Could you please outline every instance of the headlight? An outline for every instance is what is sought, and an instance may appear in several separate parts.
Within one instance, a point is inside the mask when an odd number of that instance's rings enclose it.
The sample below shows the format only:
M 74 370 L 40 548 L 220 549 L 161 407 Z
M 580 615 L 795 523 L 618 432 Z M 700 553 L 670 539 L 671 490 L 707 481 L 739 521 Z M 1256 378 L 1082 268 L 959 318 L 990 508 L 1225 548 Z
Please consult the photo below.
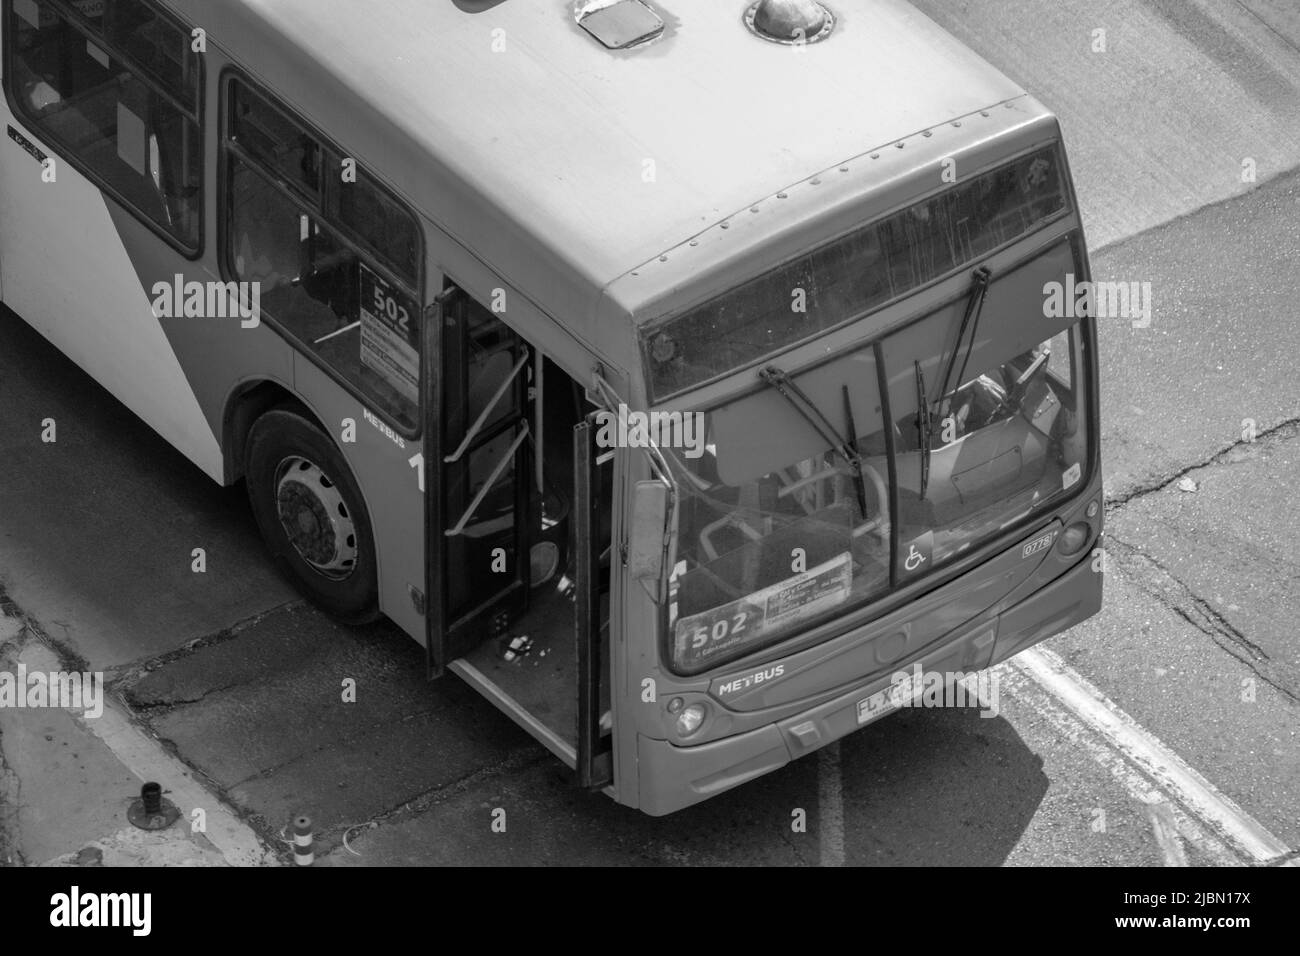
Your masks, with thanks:
M 702 724 L 706 715 L 706 710 L 703 704 L 692 704 L 681 711 L 676 720 L 676 730 L 679 736 L 687 737 L 697 731 Z
M 1091 535 L 1091 529 L 1087 524 L 1080 522 L 1071 525 L 1065 530 L 1060 539 L 1058 546 L 1063 555 L 1073 555 L 1080 551 L 1087 543 Z

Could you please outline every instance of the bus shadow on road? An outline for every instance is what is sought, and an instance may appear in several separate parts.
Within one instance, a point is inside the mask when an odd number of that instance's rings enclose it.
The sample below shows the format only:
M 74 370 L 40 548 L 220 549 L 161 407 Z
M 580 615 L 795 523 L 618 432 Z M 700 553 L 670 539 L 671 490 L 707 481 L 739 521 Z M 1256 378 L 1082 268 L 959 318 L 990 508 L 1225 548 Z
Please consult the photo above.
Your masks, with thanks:
M 794 855 L 789 863 L 810 865 L 951 866 L 991 866 L 1005 863 L 1032 820 L 1049 786 L 1041 758 L 1032 752 L 1005 718 L 981 718 L 975 709 L 903 709 L 840 741 L 838 757 L 814 754 L 790 764 L 778 772 L 667 819 L 678 843 L 690 829 L 730 828 L 738 820 L 769 820 Z M 743 853 L 723 853 L 720 863 L 776 862 L 769 859 L 747 859 Z M 798 832 L 799 809 L 807 810 L 806 833 Z
M 1002 717 L 982 718 L 976 709 L 902 710 L 842 743 L 840 769 L 842 781 L 846 863 L 881 865 L 984 866 L 1004 864 L 1028 828 L 1049 786 L 1041 757 L 1029 749 L 1011 724 Z
M 404 863 L 434 852 L 411 849 L 438 836 L 437 863 L 499 864 L 763 866 L 991 866 L 1005 863 L 1024 836 L 1048 789 L 1042 761 L 1002 717 L 984 719 L 973 709 L 900 710 L 839 742 L 838 753 L 812 754 L 765 776 L 669 816 L 656 818 L 574 789 L 568 772 L 555 761 L 543 761 L 396 826 L 396 831 L 378 839 L 368 859 L 347 859 L 361 865 L 381 863 L 387 855 L 381 844 L 403 845 Z M 486 815 L 496 807 L 506 808 L 511 820 L 509 832 L 490 835 Z

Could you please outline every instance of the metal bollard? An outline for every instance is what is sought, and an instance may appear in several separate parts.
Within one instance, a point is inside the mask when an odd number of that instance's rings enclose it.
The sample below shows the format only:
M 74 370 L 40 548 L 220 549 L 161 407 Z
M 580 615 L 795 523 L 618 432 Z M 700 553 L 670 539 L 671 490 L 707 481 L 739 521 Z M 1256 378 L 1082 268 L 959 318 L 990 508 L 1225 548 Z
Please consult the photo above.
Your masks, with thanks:
M 155 782 L 148 782 L 141 787 L 141 798 L 144 812 L 149 815 L 160 814 L 162 807 L 162 790 L 161 785 Z
M 310 866 L 314 863 L 312 823 L 307 815 L 298 815 L 293 822 L 295 863 L 300 866 Z
M 179 809 L 169 800 L 163 797 L 161 784 L 154 782 L 147 782 L 141 788 L 140 797 L 130 804 L 127 814 L 129 822 L 140 829 L 155 831 L 165 829 L 175 823 L 180 815 Z

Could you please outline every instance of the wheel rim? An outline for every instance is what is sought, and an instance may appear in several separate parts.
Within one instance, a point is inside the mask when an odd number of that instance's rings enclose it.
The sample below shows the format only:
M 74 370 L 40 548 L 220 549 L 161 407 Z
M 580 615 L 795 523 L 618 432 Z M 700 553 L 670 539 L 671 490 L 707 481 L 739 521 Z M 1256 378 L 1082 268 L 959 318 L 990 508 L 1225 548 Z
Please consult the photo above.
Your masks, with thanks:
M 346 578 L 354 571 L 358 553 L 356 528 L 351 511 L 335 483 L 314 462 L 295 456 L 283 460 L 276 471 L 276 507 L 279 520 L 289 542 L 301 558 L 320 574 L 335 580 Z

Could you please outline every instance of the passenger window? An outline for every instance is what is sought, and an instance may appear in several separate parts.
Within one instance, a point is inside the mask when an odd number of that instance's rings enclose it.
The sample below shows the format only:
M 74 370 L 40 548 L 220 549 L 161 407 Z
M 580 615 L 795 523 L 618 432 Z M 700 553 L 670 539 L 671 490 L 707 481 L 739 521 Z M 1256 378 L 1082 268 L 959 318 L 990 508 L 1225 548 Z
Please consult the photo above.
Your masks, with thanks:
M 280 178 L 303 191 L 305 195 L 318 202 L 320 190 L 320 148 L 303 128 L 273 108 L 241 84 L 233 84 L 231 95 L 231 138 Z
M 359 172 L 355 183 L 340 185 L 338 192 L 338 209 L 340 221 L 362 239 L 367 248 L 378 254 L 389 267 L 413 283 L 418 273 L 419 235 L 417 226 L 412 217 L 393 200 L 366 179 L 364 172 Z
M 197 113 L 198 79 L 198 55 L 191 52 L 189 34 L 142 0 L 108 0 L 106 39 L 164 89 L 179 93 L 186 107 Z M 96 4 L 77 4 L 92 13 Z
M 196 96 L 200 66 L 185 44 L 185 32 L 138 0 L 115 0 L 97 13 L 119 20 L 107 38 L 98 35 L 98 20 L 68 18 L 56 5 L 40 0 L 12 0 L 7 6 L 7 41 L 12 68 L 13 92 L 22 114 L 55 145 L 121 201 L 162 229 L 189 253 L 199 250 L 202 197 L 202 138 Z M 141 68 L 126 65 L 124 57 Z
M 293 337 L 377 409 L 409 433 L 418 429 L 420 308 L 418 289 L 419 234 L 414 217 L 375 185 L 343 181 L 333 186 L 334 152 L 319 136 L 241 81 L 231 81 L 228 134 L 224 146 L 227 158 L 227 265 L 234 279 L 259 283 L 261 314 Z M 388 257 L 374 251 L 381 241 L 356 229 L 358 217 L 374 226 L 392 225 L 395 238 L 382 241 L 403 248 L 404 268 L 396 269 Z M 373 211 L 368 217 L 342 216 L 339 208 L 344 201 Z M 370 199 L 352 198 L 352 190 L 363 188 Z

